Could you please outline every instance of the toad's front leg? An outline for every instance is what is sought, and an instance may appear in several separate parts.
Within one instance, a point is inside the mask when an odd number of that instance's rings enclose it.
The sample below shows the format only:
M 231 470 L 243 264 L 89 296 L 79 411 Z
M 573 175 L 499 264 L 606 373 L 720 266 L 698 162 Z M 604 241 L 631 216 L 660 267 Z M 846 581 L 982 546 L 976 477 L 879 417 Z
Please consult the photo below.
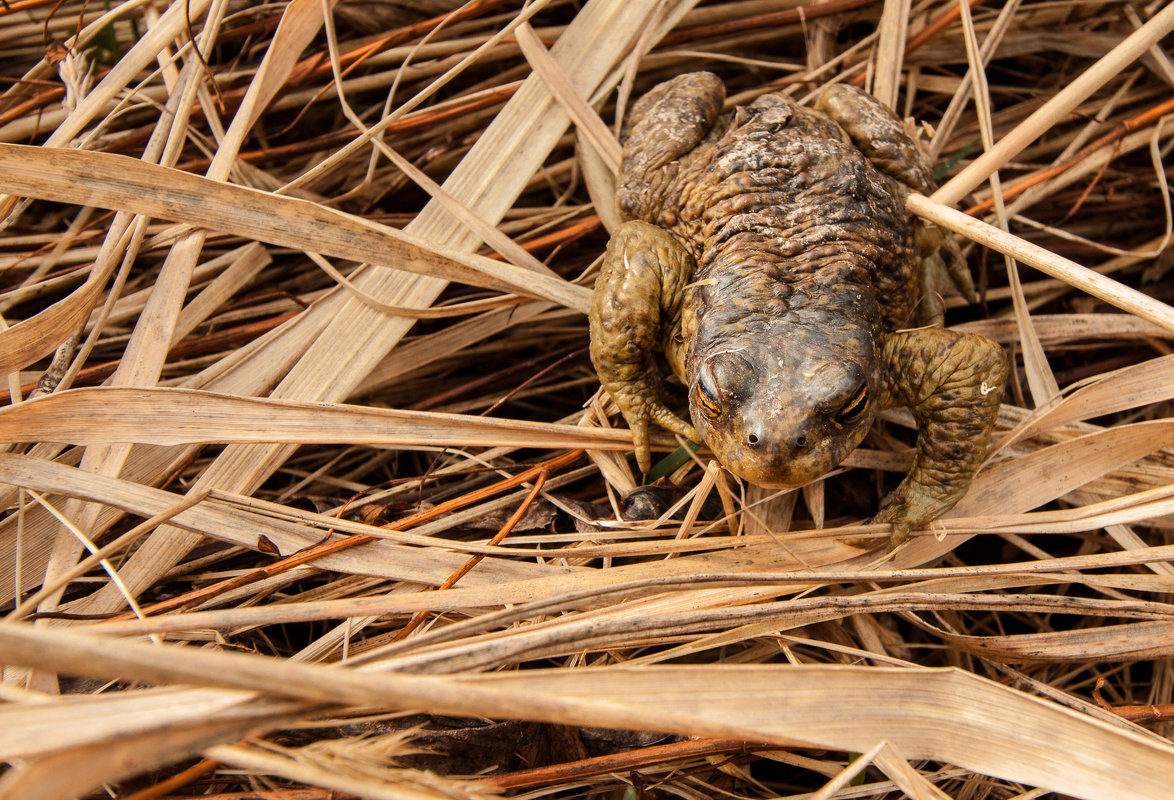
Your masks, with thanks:
M 996 342 L 981 336 L 937 329 L 919 329 L 893 333 L 885 338 L 882 349 L 885 374 L 882 406 L 908 406 L 919 424 L 915 462 L 909 474 L 882 503 L 880 512 L 871 521 L 892 523 L 890 551 L 907 539 L 911 531 L 921 528 L 950 509 L 965 495 L 986 454 L 998 413 L 1007 372 L 1006 355 Z
M 663 401 L 662 377 L 655 353 L 667 344 L 671 361 L 681 361 L 679 338 L 684 290 L 695 270 L 695 259 L 671 233 L 643 221 L 627 221 L 611 237 L 594 293 L 590 315 L 591 357 L 602 384 L 619 407 L 631 428 L 638 464 L 646 474 L 652 465 L 648 431 L 650 421 L 694 441 L 700 441 L 694 427 L 672 413 Z

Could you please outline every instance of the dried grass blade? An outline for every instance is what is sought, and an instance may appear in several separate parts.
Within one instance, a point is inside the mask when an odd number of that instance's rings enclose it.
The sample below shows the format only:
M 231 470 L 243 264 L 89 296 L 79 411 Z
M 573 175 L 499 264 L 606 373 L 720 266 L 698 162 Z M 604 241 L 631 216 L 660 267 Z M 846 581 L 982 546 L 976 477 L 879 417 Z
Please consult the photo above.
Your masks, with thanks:
M 569 121 L 540 78 L 531 75 L 482 134 L 444 184 L 445 191 L 490 222 L 499 221 L 556 144 Z M 412 321 L 380 315 L 357 299 L 335 302 L 329 298 L 313 307 L 289 329 L 300 356 L 273 393 L 277 397 L 334 401 L 347 396 L 408 330 Z M 623 57 L 656 4 L 650 0 L 591 0 L 579 11 L 552 50 L 552 55 L 585 93 L 604 78 L 611 64 Z M 200 475 L 199 487 L 249 490 L 279 466 L 290 451 L 288 446 L 231 446 Z M 353 281 L 362 291 L 386 303 L 428 306 L 445 287 L 444 279 L 367 269 Z M 146 586 L 184 555 L 196 540 L 165 530 L 147 540 L 121 572 L 130 586 Z M 446 252 L 458 257 L 477 246 L 478 240 L 433 201 L 406 227 L 409 233 L 451 247 Z M 103 588 L 85 605 L 89 611 L 117 609 L 118 597 Z M 575 289 L 569 306 L 585 311 L 590 301 L 590 291 L 555 281 L 559 291 Z M 258 348 L 254 365 L 259 374 L 272 374 L 274 357 Z M 526 275 L 525 284 L 531 290 L 549 277 L 510 266 Z M 284 339 L 272 340 L 282 363 L 288 363 Z M 356 260 L 380 262 L 383 256 Z M 312 329 L 317 338 L 305 337 Z
M 77 563 L 70 569 L 52 581 L 45 581 L 38 590 L 28 597 L 23 598 L 17 606 L 5 617 L 10 620 L 18 620 L 34 609 L 44 600 L 53 595 L 60 589 L 100 564 L 108 561 L 111 555 L 118 553 L 135 542 L 139 538 L 160 525 L 168 521 L 178 514 L 204 501 L 207 497 L 206 493 L 194 493 L 186 496 L 175 506 L 146 520 L 110 542 L 103 543 L 102 547 Z
M 26 456 L 0 453 L 0 482 L 24 486 L 45 493 L 72 497 L 103 504 L 145 517 L 163 512 L 184 500 L 180 495 Z M 256 550 L 262 537 L 275 547 L 280 555 L 288 555 L 323 542 L 327 535 L 322 529 L 274 518 L 221 503 L 209 501 L 177 514 L 170 524 L 180 529 Z M 429 585 L 438 585 L 467 561 L 467 556 L 435 548 L 409 547 L 380 539 L 349 550 L 342 550 L 316 559 L 315 566 L 349 574 L 372 575 Z M 534 565 L 497 558 L 487 558 L 464 580 L 471 584 L 493 584 L 545 575 L 558 567 Z
M 1174 330 L 1174 308 L 1121 283 L 1020 238 L 914 192 L 907 197 L 907 206 L 910 211 L 938 225 L 1028 264 L 1045 273 L 1106 302 L 1170 330 Z M 1173 5 L 1166 10 L 1174 11 Z
M 1069 423 L 1097 417 L 1169 399 L 1174 395 L 1174 356 L 1165 356 L 1098 376 L 1096 381 L 1073 392 L 1058 403 L 1035 416 L 1029 418 L 1004 441 L 999 443 L 998 450 L 1047 430 Z
M 1092 481 L 1165 447 L 1174 445 L 1174 420 L 1158 420 L 1122 426 L 1079 437 L 1035 452 L 988 464 L 976 477 L 967 494 L 946 516 L 950 518 L 983 515 L 992 511 L 1003 514 L 1024 512 L 1076 490 Z M 957 545 L 958 540 L 942 542 L 930 537 L 918 537 L 914 542 L 894 554 L 894 565 L 906 566 L 925 563 L 944 554 Z
M 554 275 L 553 271 L 510 238 L 499 229 L 458 201 L 425 173 L 384 142 L 376 141 L 376 146 L 406 176 L 428 193 L 430 197 L 464 225 L 514 265 L 539 273 Z
M 889 745 L 884 739 L 877 743 L 867 752 L 857 755 L 849 761 L 849 763 L 818 790 L 809 796 L 809 800 L 831 800 L 853 784 L 853 779 L 871 764 L 882 749 Z M 912 800 L 923 800 L 923 798 L 914 795 Z
M 1058 386 L 1034 326 L 1022 288 L 1017 264 L 1011 257 L 1004 255 L 1016 320 L 1018 326 L 1026 376 L 1033 402 L 1037 407 L 1046 403 L 1058 394 Z M 964 1 L 958 4 L 961 14 L 972 89 L 984 151 L 988 152 L 994 147 L 989 87 L 969 7 Z M 998 227 L 1005 232 L 1009 232 L 1007 214 L 1003 202 L 1000 176 L 996 169 L 989 177 L 992 194 L 995 199 Z
M 172 339 L 172 345 L 181 340 L 212 315 L 231 297 L 252 280 L 260 271 L 271 263 L 271 257 L 265 248 L 255 242 L 243 247 L 228 265 L 182 309 L 177 319 Z
M 615 201 L 616 187 L 615 171 L 610 168 L 607 162 L 583 131 L 576 131 L 576 141 L 579 163 L 584 175 L 584 182 L 593 206 L 606 230 L 610 233 L 614 233 L 622 223 Z
M 202 443 L 331 443 L 344 442 L 412 448 L 499 446 L 620 450 L 632 447 L 629 431 L 424 411 L 397 410 L 226 395 L 197 390 L 162 388 L 109 387 L 69 390 L 0 410 L 0 442 L 37 440 L 92 445 L 131 443 L 166 445 Z
M 315 763 L 312 755 L 295 751 L 289 754 L 279 754 L 271 744 L 265 748 L 237 744 L 212 747 L 208 753 L 208 757 L 252 774 L 279 776 L 297 784 L 323 787 L 333 795 L 337 792 L 347 797 L 360 797 L 364 800 L 498 800 L 499 794 L 490 786 L 413 770 L 389 768 L 379 774 L 366 774 L 345 764 Z M 411 781 L 412 776 L 418 776 L 420 781 Z M 394 754 L 386 757 L 394 763 Z M 418 752 L 405 748 L 410 753 Z
M 877 755 L 875 761 L 876 766 L 913 800 L 952 800 L 949 796 L 935 785 L 919 771 L 913 767 L 896 746 L 887 742 Z
M 489 311 L 449 325 L 443 332 L 423 335 L 398 347 L 368 374 L 363 383 L 356 387 L 351 397 L 362 397 L 394 385 L 401 376 L 411 370 L 430 363 L 452 352 L 460 350 L 474 342 L 482 341 L 514 325 L 522 325 L 552 308 L 549 304 L 531 300 L 522 304 Z
M 110 382 L 114 385 L 145 386 L 157 383 L 176 331 L 176 326 L 206 234 L 198 229 L 173 245 L 156 277 Z M 142 158 L 143 163 L 156 162 L 169 167 L 174 164 L 180 149 L 178 131 L 186 130 L 203 76 L 203 60 L 195 51 L 189 49 L 182 73 L 177 72 L 167 53 L 159 53 L 163 80 L 170 95 L 166 104 L 170 113 L 165 121 L 154 127 Z M 87 449 L 80 462 L 84 470 L 117 476 L 130 452 L 129 445 L 114 445 Z M 80 551 L 77 543 L 59 535 L 46 568 L 45 584 L 66 584 L 61 577 L 76 565 Z M 63 528 L 78 528 L 77 538 L 92 551 L 96 548 L 85 539 L 101 511 L 100 507 L 71 503 L 64 509 Z M 224 0 L 215 0 L 208 10 L 209 18 L 200 38 L 192 41 L 192 47 L 210 47 L 218 34 L 226 6 Z M 101 564 L 125 596 L 126 602 L 138 614 L 139 608 L 120 576 L 107 562 Z M 217 156 L 223 163 L 236 153 L 231 143 L 239 141 L 239 137 L 230 137 Z M 60 590 L 47 595 L 39 607 L 45 610 L 54 610 L 61 597 Z M 147 220 L 140 217 L 134 223 L 136 250 L 145 231 Z M 49 684 L 47 676 L 37 676 L 35 682 Z
M 1125 425 L 1088 434 L 1030 453 L 993 463 L 979 474 L 971 491 L 952 512 L 950 516 L 976 516 L 996 508 L 1000 514 L 1024 512 L 1063 495 L 1161 449 L 1174 445 L 1174 419 L 1163 419 Z
M 814 581 L 828 583 L 876 580 L 887 582 L 920 582 L 911 587 L 929 601 L 934 595 L 929 589 L 963 592 L 1027 585 L 1031 586 L 1071 582 L 1138 590 L 1169 591 L 1170 579 L 1164 576 L 1081 575 L 1075 570 L 1114 569 L 1141 564 L 1159 563 L 1172 557 L 1173 546 L 1165 546 L 1138 552 L 1065 558 L 974 567 L 886 570 L 864 569 L 850 570 L 822 568 L 814 574 L 795 564 L 787 571 L 721 571 L 723 565 L 706 563 L 706 556 L 662 562 L 670 574 L 632 575 L 632 567 L 614 568 L 623 577 L 605 586 L 591 570 L 515 583 L 507 587 L 490 585 L 454 589 L 442 594 L 401 594 L 341 601 L 323 601 L 184 613 L 99 623 L 94 632 L 122 636 L 251 625 L 277 624 L 374 615 L 409 614 L 424 610 L 441 611 L 509 605 L 516 607 L 519 619 L 599 606 L 605 599 L 622 595 L 630 599 L 652 593 L 680 591 L 687 608 L 693 608 L 704 587 L 763 587 L 763 597 L 778 596 L 780 589 L 801 590 Z M 780 548 L 754 545 L 745 550 L 748 560 L 758 561 Z M 902 591 L 904 585 L 875 593 L 882 602 L 888 593 Z M 671 569 L 683 560 L 687 562 L 688 570 Z
M 333 8 L 337 1 L 323 2 L 319 0 L 290 0 L 284 9 L 273 38 L 232 123 L 233 132 L 227 138 L 228 148 L 222 146 L 215 159 L 223 161 L 223 166 L 210 172 L 210 177 L 225 179 L 245 133 L 251 130 L 265 108 L 290 77 L 302 53 L 317 34 L 323 23 L 323 13 Z
M 1031 634 L 999 635 L 986 637 L 964 636 L 945 630 L 935 630 L 935 634 L 967 651 L 1002 662 L 1035 663 L 1056 663 L 1122 661 L 1139 661 L 1168 658 L 1174 650 L 1174 622 L 1154 620 L 1134 622 L 1127 624 L 1065 630 Z
M 191 0 L 184 3 L 172 3 L 150 28 L 118 62 L 46 140 L 45 146 L 53 148 L 65 146 L 79 134 L 145 68 L 176 39 L 185 36 L 191 24 L 201 18 L 212 0 Z M 0 216 L 7 214 L 13 198 L 0 196 Z M 4 139 L 4 131 L 0 128 L 0 139 Z
M 619 142 L 599 116 L 575 90 L 571 82 L 552 58 L 531 26 L 526 22 L 517 28 L 517 40 L 532 69 L 546 81 L 555 97 L 604 161 L 605 167 L 613 174 L 618 173 L 622 154 Z
M 589 306 L 590 291 L 552 277 L 420 239 L 395 229 L 306 201 L 228 184 L 114 154 L 0 144 L 0 188 L 21 196 L 121 210 L 191 224 L 260 241 L 359 262 L 377 264 L 507 292 L 542 298 L 585 312 Z
M 658 711 L 690 708 L 697 717 L 752 725 L 763 734 L 824 743 L 829 746 L 863 752 L 882 738 L 893 742 L 907 758 L 942 760 L 1082 798 L 1162 797 L 1174 760 L 1174 747 L 1159 738 L 1118 728 L 960 671 L 798 666 L 776 668 L 775 685 L 770 687 L 769 668 L 662 668 L 583 671 L 576 682 L 566 674 L 494 675 L 477 682 L 481 685 L 500 683 L 523 686 L 541 695 L 547 686 L 570 690 L 575 697 L 604 696 L 655 716 Z M 1136 753 L 1160 773 L 1122 783 L 1114 766 L 1126 752 Z M 1081 753 L 1081 760 L 1055 759 L 1055 736 L 1063 736 L 1067 753 Z M 838 698 L 834 709 L 827 708 L 828 695 Z
M 109 274 L 106 270 L 92 269 L 86 281 L 74 291 L 33 316 L 0 330 L 0 373 L 13 373 L 35 362 L 51 352 L 71 335 L 89 316 Z
M 1094 312 L 1090 314 L 1067 313 L 1061 314 L 1043 314 L 1035 316 L 1034 321 L 1042 340 L 1049 345 L 1059 345 L 1089 339 L 1109 339 L 1170 338 L 1174 332 L 1127 314 Z M 963 323 L 951 327 L 955 330 L 975 333 L 995 339 L 1003 343 L 1015 341 L 1014 320 L 995 318 Z
M 876 63 L 872 92 L 874 96 L 889 108 L 896 109 L 901 77 L 909 19 L 911 0 L 885 0 L 878 28 L 878 39 Z
M 952 205 L 982 183 L 994 171 L 1001 167 L 1059 121 L 1104 84 L 1121 73 L 1124 68 L 1141 56 L 1174 28 L 1174 5 L 1168 5 L 1055 95 L 1026 119 L 1009 134 L 1003 137 L 996 146 L 975 160 L 935 192 L 932 200 L 947 205 Z
M 217 709 L 211 720 L 207 712 L 195 719 L 181 718 L 178 724 L 168 724 L 155 720 L 139 723 L 140 732 L 132 722 L 128 733 L 117 734 L 23 761 L 0 780 L 0 798 L 34 798 L 41 800 L 70 800 L 85 795 L 100 785 L 200 755 L 205 750 L 225 741 L 236 741 L 262 732 L 279 721 L 293 723 L 305 713 L 305 706 L 271 703 L 264 709 L 248 708 L 243 712 L 224 705 L 241 705 L 241 693 L 217 693 L 201 692 L 193 700 L 214 703 Z M 178 702 L 186 702 L 189 698 L 181 692 Z
M 161 683 L 184 683 L 274 694 L 302 703 L 427 710 L 433 712 L 675 732 L 769 742 L 808 742 L 817 746 L 862 752 L 887 739 L 909 758 L 938 760 L 1090 800 L 1147 800 L 1164 795 L 1174 763 L 1174 746 L 1160 738 L 1109 724 L 956 669 L 907 669 L 817 665 L 608 668 L 429 677 L 303 665 L 244 654 L 150 645 L 24 625 L 1 624 L 0 649 L 8 663 L 73 674 Z M 1065 754 L 1080 753 L 1081 759 L 1055 758 L 1057 737 L 1063 737 Z
M 0 711 L 4 723 L 0 731 L 0 758 L 7 759 L 36 756 L 121 734 L 153 729 L 160 719 L 171 719 L 176 725 L 197 724 L 207 715 L 224 713 L 240 702 L 243 696 L 220 690 L 165 689 L 130 690 L 109 695 L 77 695 L 47 703 L 5 704 Z M 178 699 L 197 702 L 193 705 L 182 707 L 176 703 Z

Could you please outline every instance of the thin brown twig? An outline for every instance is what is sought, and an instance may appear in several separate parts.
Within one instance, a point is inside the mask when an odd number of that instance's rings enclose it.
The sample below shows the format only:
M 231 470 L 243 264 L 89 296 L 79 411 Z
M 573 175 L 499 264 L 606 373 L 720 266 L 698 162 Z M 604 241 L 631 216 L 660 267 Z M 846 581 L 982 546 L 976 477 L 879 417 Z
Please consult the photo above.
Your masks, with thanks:
M 17 0 L 17 2 L 8 2 L 5 0 L 2 9 L 0 9 L 0 17 L 10 14 L 33 9 L 48 5 L 56 5 L 60 0 Z
M 1003 185 L 1002 194 L 1004 201 L 1011 200 L 1027 190 L 1063 173 L 1081 163 L 1100 149 L 1116 144 L 1128 134 L 1174 110 L 1174 98 L 1170 98 L 1140 114 L 1123 121 L 1118 127 L 1094 141 L 1060 163 L 1034 173 L 1010 185 Z M 994 206 L 994 198 L 987 198 L 968 209 L 964 212 L 971 216 L 982 216 L 990 212 Z
M 311 546 L 263 567 L 168 600 L 142 607 L 143 614 L 159 614 L 186 609 L 232 590 L 281 574 L 299 566 L 310 564 L 317 559 L 358 546 L 376 541 L 377 537 L 364 534 L 355 534 L 349 536 Z M 397 521 L 381 526 L 389 530 L 402 530 L 490 497 L 545 474 L 564 468 L 582 456 L 584 451 L 573 450 L 552 458 L 515 476 L 500 481 Z M 110 621 L 128 619 L 134 616 L 128 612 L 109 617 Z
M 486 778 L 483 782 L 502 790 L 531 788 L 575 781 L 594 776 L 612 773 L 620 773 L 643 767 L 662 764 L 666 762 L 729 753 L 748 754 L 755 750 L 778 749 L 772 746 L 758 745 L 739 740 L 719 739 L 695 739 L 670 744 L 656 745 L 614 754 L 558 764 Z
M 667 47 L 699 39 L 724 35 L 800 22 L 826 16 L 830 16 L 874 4 L 876 0 L 826 0 L 826 2 L 805 4 L 800 7 L 749 16 L 724 22 L 688 28 L 672 32 L 662 38 L 656 47 Z
M 409 114 L 386 126 L 384 133 L 399 134 L 417 131 L 485 109 L 504 102 L 514 95 L 520 85 L 515 84 L 486 91 L 475 96 Z M 260 163 L 268 161 L 280 161 L 298 156 L 325 151 L 350 142 L 355 138 L 358 132 L 349 126 L 327 134 L 289 144 L 242 152 L 238 155 L 238 159 L 252 163 Z M 192 172 L 202 171 L 211 163 L 211 159 L 203 158 L 181 162 L 176 168 Z
M 177 790 L 214 771 L 219 767 L 221 762 L 206 758 L 191 766 L 152 785 L 125 796 L 122 800 L 155 800 Z
M 340 78 L 345 78 L 370 58 L 387 49 L 429 33 L 441 25 L 475 17 L 501 4 L 506 0 L 478 0 L 461 8 L 399 29 L 348 52 L 339 54 Z M 328 56 L 319 51 L 305 60 L 306 69 L 295 68 L 287 85 L 301 82 L 329 76 L 329 80 L 322 87 L 303 107 L 285 129 L 276 134 L 280 135 L 294 129 L 311 106 L 334 87 L 335 81 Z
M 488 546 L 496 546 L 513 530 L 538 496 L 548 477 L 548 471 L 543 466 L 535 477 L 533 487 L 508 520 L 488 542 Z M 437 591 L 449 589 L 485 558 L 485 554 L 474 554 L 469 560 L 437 587 Z M 406 638 L 424 622 L 430 612 L 423 611 L 416 613 L 395 637 L 397 641 Z

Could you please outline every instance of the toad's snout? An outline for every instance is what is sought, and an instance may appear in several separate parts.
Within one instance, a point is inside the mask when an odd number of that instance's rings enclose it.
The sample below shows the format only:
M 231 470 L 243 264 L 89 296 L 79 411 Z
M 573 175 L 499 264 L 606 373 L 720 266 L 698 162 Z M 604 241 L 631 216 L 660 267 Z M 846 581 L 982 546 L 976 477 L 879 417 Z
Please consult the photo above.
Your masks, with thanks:
M 765 487 L 790 488 L 814 481 L 838 465 L 857 446 L 865 434 L 873 416 L 869 395 L 867 373 L 860 365 L 849 362 L 824 361 L 810 370 L 794 363 L 779 371 L 753 365 L 741 351 L 724 351 L 702 359 L 690 392 L 691 409 L 697 429 L 722 465 L 742 479 Z

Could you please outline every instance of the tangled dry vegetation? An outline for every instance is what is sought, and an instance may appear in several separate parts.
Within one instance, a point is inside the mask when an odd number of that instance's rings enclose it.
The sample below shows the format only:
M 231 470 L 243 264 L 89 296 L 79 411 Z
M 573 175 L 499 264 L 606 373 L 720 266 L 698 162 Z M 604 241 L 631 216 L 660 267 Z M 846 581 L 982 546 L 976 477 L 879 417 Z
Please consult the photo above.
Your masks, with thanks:
M 1174 445 L 1169 163 L 1174 10 L 1160 2 L 894 0 L 728 0 L 326 2 L 0 0 L 0 314 L 8 401 L 0 412 L 0 605 L 0 749 L 3 798 L 201 798 L 748 797 L 1165 797 L 1174 783 L 1174 605 Z M 881 528 L 859 525 L 910 460 L 909 417 L 890 413 L 845 467 L 822 482 L 785 495 L 738 485 L 700 454 L 664 466 L 672 511 L 653 521 L 618 522 L 617 505 L 636 486 L 627 431 L 596 390 L 583 311 L 613 213 L 614 123 L 635 96 L 663 78 L 698 67 L 720 72 L 735 103 L 781 88 L 802 99 L 830 80 L 862 83 L 923 127 L 943 188 L 909 207 L 959 233 L 983 295 L 979 307 L 950 298 L 947 323 L 999 339 L 1015 364 L 990 461 L 959 508 L 888 557 Z M 878 550 L 851 548 L 844 537 L 873 537 Z

